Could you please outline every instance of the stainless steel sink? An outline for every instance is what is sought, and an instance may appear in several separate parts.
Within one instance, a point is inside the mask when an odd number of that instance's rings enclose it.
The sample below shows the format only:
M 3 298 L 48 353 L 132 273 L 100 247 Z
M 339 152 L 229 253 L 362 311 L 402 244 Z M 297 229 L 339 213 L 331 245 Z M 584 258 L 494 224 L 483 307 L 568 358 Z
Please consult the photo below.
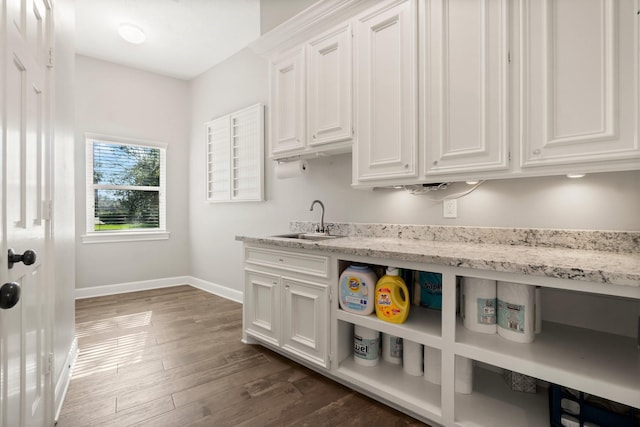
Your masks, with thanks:
M 293 239 L 318 241 L 338 238 L 343 236 L 331 235 L 327 235 L 323 233 L 293 233 L 289 234 L 275 235 L 271 237 Z

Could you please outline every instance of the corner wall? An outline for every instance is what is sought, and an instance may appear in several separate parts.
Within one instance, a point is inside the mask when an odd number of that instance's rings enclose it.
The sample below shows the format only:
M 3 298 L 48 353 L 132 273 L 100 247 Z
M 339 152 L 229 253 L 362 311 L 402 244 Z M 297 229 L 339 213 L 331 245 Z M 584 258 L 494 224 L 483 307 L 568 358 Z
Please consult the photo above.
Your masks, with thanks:
M 75 74 L 76 94 L 75 171 L 76 193 L 76 289 L 184 276 L 189 274 L 188 233 L 188 182 L 189 107 L 187 82 L 83 56 L 77 55 Z M 167 230 L 171 233 L 168 240 L 84 244 L 81 236 L 86 233 L 85 216 L 85 132 L 161 142 L 167 142 Z

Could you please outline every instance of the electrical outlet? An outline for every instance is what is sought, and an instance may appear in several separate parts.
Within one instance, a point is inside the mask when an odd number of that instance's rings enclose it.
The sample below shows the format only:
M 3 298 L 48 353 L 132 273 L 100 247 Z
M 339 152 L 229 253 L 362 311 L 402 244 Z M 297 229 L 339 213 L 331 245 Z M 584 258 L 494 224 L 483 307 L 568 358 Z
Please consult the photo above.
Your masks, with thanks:
M 457 218 L 457 199 L 447 199 L 443 200 L 443 217 L 446 218 Z

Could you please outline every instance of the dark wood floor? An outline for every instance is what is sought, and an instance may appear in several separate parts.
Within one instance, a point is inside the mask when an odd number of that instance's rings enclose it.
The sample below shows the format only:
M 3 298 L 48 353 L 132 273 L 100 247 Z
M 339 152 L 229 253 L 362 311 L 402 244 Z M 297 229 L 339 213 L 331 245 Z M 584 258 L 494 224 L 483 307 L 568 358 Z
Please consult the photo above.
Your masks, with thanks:
M 77 426 L 348 426 L 416 426 L 424 424 L 346 388 L 263 347 L 241 343 L 242 305 L 187 286 L 169 288 L 79 300 L 76 304 L 76 331 L 79 347 L 79 355 L 58 423 L 58 427 Z

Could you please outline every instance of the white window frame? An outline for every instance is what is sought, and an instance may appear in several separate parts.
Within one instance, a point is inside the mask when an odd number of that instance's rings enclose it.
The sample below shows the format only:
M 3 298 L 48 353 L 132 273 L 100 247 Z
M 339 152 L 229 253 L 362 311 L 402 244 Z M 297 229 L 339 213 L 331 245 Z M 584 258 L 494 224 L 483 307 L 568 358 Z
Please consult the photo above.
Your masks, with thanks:
M 121 242 L 140 240 L 167 240 L 170 234 L 166 228 L 166 159 L 167 143 L 141 140 L 90 133 L 85 133 L 86 167 L 86 191 L 85 224 L 86 234 L 82 236 L 83 243 Z M 93 180 L 94 165 L 93 152 L 93 143 L 98 142 L 160 149 L 160 167 L 159 200 L 159 227 L 152 229 L 119 230 L 107 231 L 95 231 L 94 226 L 95 204 L 95 189 L 141 189 L 138 187 L 106 185 L 94 185 Z

